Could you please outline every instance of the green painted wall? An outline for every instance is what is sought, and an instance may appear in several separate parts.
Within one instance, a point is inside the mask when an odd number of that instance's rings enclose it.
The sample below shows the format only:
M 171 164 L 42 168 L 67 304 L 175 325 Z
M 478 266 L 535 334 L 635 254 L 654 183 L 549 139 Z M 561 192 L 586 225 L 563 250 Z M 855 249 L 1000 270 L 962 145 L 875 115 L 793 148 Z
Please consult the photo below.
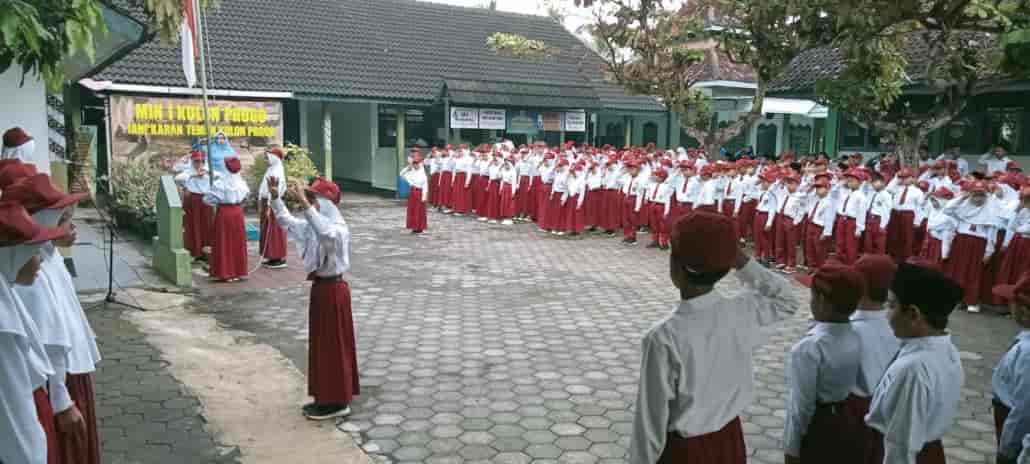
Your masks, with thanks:
M 332 114 L 333 177 L 337 178 L 372 183 L 372 156 L 377 142 L 376 121 L 376 109 L 374 103 L 331 103 L 329 107 Z

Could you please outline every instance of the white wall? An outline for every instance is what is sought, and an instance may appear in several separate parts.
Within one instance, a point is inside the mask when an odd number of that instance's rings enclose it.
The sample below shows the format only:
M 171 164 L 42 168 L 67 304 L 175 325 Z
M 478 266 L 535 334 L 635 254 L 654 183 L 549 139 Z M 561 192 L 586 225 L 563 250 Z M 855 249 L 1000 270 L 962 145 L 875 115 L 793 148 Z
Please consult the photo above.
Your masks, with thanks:
M 0 134 L 13 126 L 20 126 L 32 136 L 37 141 L 33 160 L 40 172 L 50 173 L 49 132 L 47 121 L 46 92 L 45 85 L 36 76 L 30 75 L 25 76 L 24 86 L 21 86 L 22 75 L 20 67 L 15 65 L 0 75 L 0 98 L 3 102 L 0 106 Z

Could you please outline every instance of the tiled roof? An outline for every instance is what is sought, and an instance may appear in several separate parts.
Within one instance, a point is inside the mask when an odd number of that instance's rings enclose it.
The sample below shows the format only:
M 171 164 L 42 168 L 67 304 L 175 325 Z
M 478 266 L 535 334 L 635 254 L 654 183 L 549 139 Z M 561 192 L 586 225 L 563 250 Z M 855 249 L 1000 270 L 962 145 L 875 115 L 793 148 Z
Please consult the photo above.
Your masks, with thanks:
M 756 83 L 756 76 L 753 70 L 748 65 L 733 62 L 725 52 L 715 46 L 704 50 L 704 59 L 690 67 L 687 71 L 688 78 L 697 82 L 714 81 L 731 81 L 751 83 Z
M 559 89 L 590 87 L 603 90 L 604 96 L 621 92 L 615 102 L 595 102 L 592 106 L 645 108 L 652 111 L 664 110 L 653 97 L 628 95 L 620 88 L 614 93 L 607 83 L 597 81 L 592 74 L 599 73 L 600 59 L 550 18 L 408 0 L 221 0 L 217 8 L 206 12 L 210 87 L 229 90 L 288 91 L 300 96 L 344 97 L 432 102 L 440 96 L 445 80 L 458 80 L 548 86 Z M 184 87 L 179 44 L 166 44 L 155 38 L 101 72 L 95 79 L 129 84 Z M 516 33 L 544 42 L 560 51 L 557 56 L 535 59 L 499 55 L 487 46 L 487 37 L 496 32 Z
M 815 85 L 819 80 L 837 77 L 844 67 L 842 52 L 837 47 L 823 47 L 807 51 L 796 57 L 786 71 L 770 85 L 770 93 L 811 94 Z M 925 77 L 930 51 L 924 40 L 914 34 L 904 37 L 902 52 L 908 61 L 906 72 L 913 85 L 919 85 Z M 995 43 L 995 38 L 989 34 L 977 33 L 965 33 L 952 38 L 959 47 L 976 47 L 981 54 L 987 54 Z

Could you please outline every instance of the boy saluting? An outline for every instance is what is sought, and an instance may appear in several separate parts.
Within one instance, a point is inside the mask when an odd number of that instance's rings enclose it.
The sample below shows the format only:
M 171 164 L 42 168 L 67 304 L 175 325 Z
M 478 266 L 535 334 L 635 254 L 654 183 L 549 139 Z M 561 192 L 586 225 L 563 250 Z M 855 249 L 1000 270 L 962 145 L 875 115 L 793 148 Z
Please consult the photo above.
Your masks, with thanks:
M 791 315 L 800 304 L 791 285 L 786 279 L 756 263 L 740 249 L 734 219 L 716 213 L 694 212 L 673 224 L 671 235 L 670 278 L 680 291 L 682 300 L 673 312 L 643 336 L 641 374 L 629 459 L 632 464 L 691 462 L 710 464 L 745 464 L 746 452 L 739 415 L 752 400 L 752 350 L 764 341 L 759 328 Z M 715 290 L 715 286 L 733 268 L 744 285 L 743 291 L 729 296 Z

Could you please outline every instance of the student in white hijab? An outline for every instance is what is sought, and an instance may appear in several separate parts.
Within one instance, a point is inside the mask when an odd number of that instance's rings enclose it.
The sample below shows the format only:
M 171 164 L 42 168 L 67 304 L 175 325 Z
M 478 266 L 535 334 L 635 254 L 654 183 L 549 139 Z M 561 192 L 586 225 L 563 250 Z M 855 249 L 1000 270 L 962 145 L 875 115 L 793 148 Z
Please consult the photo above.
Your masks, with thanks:
M 287 243 L 285 230 L 278 224 L 274 214 L 268 204 L 270 198 L 268 188 L 268 182 L 269 178 L 286 179 L 283 161 L 285 153 L 280 147 L 274 147 L 265 152 L 268 162 L 268 166 L 259 187 L 258 198 L 260 225 L 260 237 L 259 248 L 263 261 L 263 266 L 272 269 L 281 269 L 286 267 Z
M 236 282 L 248 275 L 248 258 L 246 229 L 242 206 L 251 191 L 240 175 L 241 165 L 239 158 L 232 157 L 224 160 L 226 172 L 222 178 L 218 179 L 204 197 L 204 202 L 217 208 L 214 221 L 209 274 L 213 280 L 225 282 Z
M 40 265 L 38 252 L 42 244 L 68 234 L 66 230 L 42 227 L 34 222 L 22 205 L 14 202 L 2 202 L 0 206 L 0 402 L 3 406 L 3 412 L 0 416 L 0 461 L 9 464 L 46 464 L 48 455 L 57 453 L 54 418 L 45 387 L 49 376 L 54 373 L 37 329 L 25 306 L 11 287 L 18 285 L 31 285 L 36 280 Z
M 309 361 L 308 391 L 315 401 L 303 407 L 303 414 L 310 420 L 325 420 L 348 415 L 353 397 L 360 393 L 355 337 L 352 317 L 350 287 L 342 275 L 350 269 L 349 254 L 350 231 L 337 206 L 341 197 L 340 189 L 331 181 L 318 177 L 306 189 L 295 183 L 292 193 L 303 207 L 303 218 L 294 217 L 287 209 L 280 196 L 282 184 L 276 179 L 269 179 L 271 203 L 280 224 L 284 226 L 300 251 L 308 277 L 312 282 L 309 312 Z

